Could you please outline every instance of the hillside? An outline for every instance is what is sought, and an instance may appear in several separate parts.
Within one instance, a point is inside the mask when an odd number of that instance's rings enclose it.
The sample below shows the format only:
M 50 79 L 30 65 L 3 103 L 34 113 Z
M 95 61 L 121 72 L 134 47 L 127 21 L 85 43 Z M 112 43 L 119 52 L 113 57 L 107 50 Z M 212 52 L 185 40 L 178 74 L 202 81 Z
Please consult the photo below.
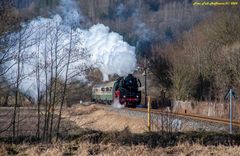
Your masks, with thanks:
M 136 47 L 137 62 L 142 68 L 142 57 L 144 53 L 150 58 L 149 62 L 150 70 L 156 78 L 152 77 L 152 85 L 160 87 L 167 92 L 167 95 L 172 98 L 182 100 L 188 99 L 201 100 L 222 100 L 222 97 L 230 84 L 234 84 L 238 89 L 238 74 L 237 69 L 238 63 L 235 59 L 234 65 L 221 68 L 218 66 L 223 62 L 228 62 L 225 58 L 229 57 L 227 51 L 232 51 L 233 55 L 238 50 L 239 36 L 237 7 L 233 8 L 223 7 L 205 7 L 193 6 L 190 0 L 171 1 L 165 0 L 130 0 L 126 1 L 122 0 L 105 0 L 91 1 L 79 0 L 77 4 L 79 5 L 78 9 L 81 16 L 80 27 L 87 29 L 93 25 L 98 23 L 102 23 L 111 28 L 111 30 L 116 32 L 123 36 L 123 39 L 131 45 Z M 0 33 L 13 29 L 22 21 L 27 19 L 31 19 L 35 16 L 45 14 L 47 17 L 59 11 L 58 0 L 43 0 L 45 1 L 32 0 L 18 1 L 16 0 L 11 3 L 4 3 L 0 5 L 8 4 L 5 11 L 2 13 Z M 99 76 L 89 81 L 98 81 L 103 76 Z M 156 95 L 155 91 L 150 88 L 150 92 Z M 221 56 L 219 56 L 217 51 L 221 51 Z M 221 58 L 224 54 L 228 57 Z M 235 79 L 229 78 L 234 75 Z M 221 75 L 225 77 L 217 78 Z
M 110 27 L 112 30 L 117 32 L 124 36 L 124 39 L 128 41 L 132 45 L 136 46 L 137 50 L 140 54 L 147 53 L 151 51 L 151 46 L 158 45 L 158 46 L 167 42 L 172 42 L 181 37 L 183 32 L 189 30 L 196 25 L 201 21 L 211 15 L 212 8 L 200 7 L 194 7 L 191 0 L 139 0 L 104 0 L 92 1 L 78 0 L 79 7 L 85 19 L 86 20 L 81 23 L 82 27 L 88 27 L 95 23 L 102 23 Z M 17 8 L 28 8 L 31 4 L 38 8 L 53 8 L 48 11 L 52 12 L 54 7 L 58 2 L 57 0 L 46 0 L 42 1 L 36 0 L 26 0 L 22 1 L 14 0 L 14 3 Z

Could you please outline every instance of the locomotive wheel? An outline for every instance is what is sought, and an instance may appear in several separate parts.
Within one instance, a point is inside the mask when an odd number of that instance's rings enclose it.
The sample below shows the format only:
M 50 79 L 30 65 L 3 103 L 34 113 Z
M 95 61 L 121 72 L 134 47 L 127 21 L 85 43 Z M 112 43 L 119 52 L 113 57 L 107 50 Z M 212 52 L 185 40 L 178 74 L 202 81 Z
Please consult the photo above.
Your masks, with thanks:
M 126 102 L 125 105 L 125 107 L 134 108 L 136 108 L 136 103 L 128 102 Z
M 134 108 L 136 108 L 136 103 L 134 102 L 132 103 L 131 104 L 130 102 L 129 107 Z
M 136 103 L 134 103 L 136 102 L 132 103 L 132 107 L 135 108 L 136 108 Z

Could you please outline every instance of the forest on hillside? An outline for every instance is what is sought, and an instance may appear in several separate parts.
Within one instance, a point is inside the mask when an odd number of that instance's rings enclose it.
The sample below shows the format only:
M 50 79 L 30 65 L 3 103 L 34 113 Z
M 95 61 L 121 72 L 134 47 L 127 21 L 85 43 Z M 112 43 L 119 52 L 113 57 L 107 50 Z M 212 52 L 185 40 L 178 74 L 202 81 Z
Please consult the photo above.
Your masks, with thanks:
M 190 30 L 184 33 L 178 40 L 173 43 L 166 44 L 164 47 L 157 47 L 158 54 L 152 57 L 152 70 L 159 77 L 159 81 L 168 91 L 174 99 L 183 100 L 214 101 L 223 101 L 226 93 L 232 87 L 238 94 L 240 90 L 239 82 L 240 78 L 240 73 L 239 69 L 240 65 L 240 15 L 239 8 L 225 8 L 214 12 L 213 16 L 206 19 Z M 165 75 L 164 78 L 159 75 Z

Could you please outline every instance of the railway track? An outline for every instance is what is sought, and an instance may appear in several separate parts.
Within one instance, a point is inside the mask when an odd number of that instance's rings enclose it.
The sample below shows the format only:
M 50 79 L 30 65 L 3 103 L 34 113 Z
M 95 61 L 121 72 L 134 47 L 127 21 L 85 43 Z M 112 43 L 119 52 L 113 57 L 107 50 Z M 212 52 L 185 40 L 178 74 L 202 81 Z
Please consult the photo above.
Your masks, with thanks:
M 209 122 L 213 123 L 217 123 L 227 125 L 229 125 L 229 119 L 219 118 L 215 117 L 203 116 L 194 114 L 186 113 L 166 112 L 160 111 L 162 110 L 151 109 L 151 113 L 156 114 L 163 115 L 167 116 L 167 115 L 179 117 L 183 118 L 187 118 L 196 120 Z M 140 112 L 147 113 L 147 109 L 145 108 L 123 108 L 132 111 L 136 111 Z M 35 107 L 28 107 L 26 108 L 22 107 L 21 110 L 27 110 L 35 111 L 38 109 Z M 233 127 L 234 126 L 240 127 L 240 121 L 233 120 L 232 123 Z M 1 107 L 2 110 L 10 110 L 13 108 L 5 107 L 7 108 Z M 106 104 L 105 106 L 107 106 Z M 109 107 L 111 107 L 110 105 Z
M 151 113 L 156 114 L 167 115 L 179 117 L 192 119 L 197 120 L 199 120 L 209 122 L 222 124 L 229 125 L 229 122 L 231 122 L 227 119 L 212 117 L 198 115 L 194 114 L 184 113 L 178 113 L 164 112 L 160 110 L 156 110 L 153 109 L 152 108 Z M 129 110 L 133 111 L 137 111 L 147 113 L 147 109 L 141 108 L 126 108 Z M 240 122 L 238 121 L 233 120 L 232 123 L 233 127 L 234 126 L 240 127 Z
M 167 116 L 167 115 L 179 117 L 189 119 L 191 119 L 195 120 L 208 122 L 221 124 L 228 125 L 229 125 L 230 122 L 229 119 L 228 119 L 213 117 L 199 115 L 188 113 L 184 113 L 168 112 L 164 112 L 160 110 L 155 109 L 151 109 L 151 113 L 154 114 L 164 115 Z M 132 111 L 147 113 L 149 111 L 145 108 L 129 108 L 125 107 L 124 109 L 126 109 Z M 233 120 L 232 123 L 233 126 L 238 127 L 240 128 L 240 121 Z

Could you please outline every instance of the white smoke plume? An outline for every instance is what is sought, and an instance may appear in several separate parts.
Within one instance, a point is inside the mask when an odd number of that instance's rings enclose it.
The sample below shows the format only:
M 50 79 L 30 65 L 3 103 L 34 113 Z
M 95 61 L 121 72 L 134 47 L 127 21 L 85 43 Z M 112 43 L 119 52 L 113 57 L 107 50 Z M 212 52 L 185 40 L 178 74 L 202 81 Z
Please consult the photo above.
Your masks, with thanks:
M 121 3 L 117 6 L 116 10 L 116 14 L 119 16 L 122 16 L 124 13 L 126 9 L 126 8 L 123 3 Z
M 116 7 L 115 12 L 118 18 L 122 18 L 131 17 L 133 20 L 133 31 L 138 38 L 139 41 L 149 41 L 153 38 L 155 37 L 155 31 L 148 27 L 148 26 L 142 19 L 142 17 L 145 15 L 142 15 L 139 6 L 140 8 L 140 4 L 136 3 L 131 5 L 127 7 L 126 4 L 121 3 Z
M 92 62 L 97 63 L 93 66 L 100 69 L 103 75 L 104 79 L 104 80 L 108 80 L 108 75 L 118 74 L 120 76 L 125 76 L 130 73 L 132 73 L 135 69 L 136 65 L 135 48 L 129 45 L 125 42 L 123 41 L 123 37 L 119 35 L 120 34 L 114 32 L 110 32 L 109 28 L 101 24 L 98 24 L 93 26 L 88 30 L 83 32 L 85 41 L 84 43 L 84 47 L 86 47 L 89 51 L 92 56 L 91 59 Z
M 10 40 L 9 44 L 13 44 L 13 46 L 9 48 L 7 53 L 12 59 L 5 64 L 5 68 L 11 68 L 5 75 L 6 79 L 11 83 L 15 83 L 17 75 L 18 67 L 17 62 L 20 61 L 20 87 L 21 91 L 33 98 L 37 98 L 37 92 L 36 71 L 39 66 L 40 73 L 40 78 L 41 86 L 40 90 L 43 91 L 46 84 L 45 73 L 46 71 L 48 76 L 47 81 L 48 83 L 50 79 L 50 73 L 51 63 L 53 67 L 58 66 L 58 74 L 61 78 L 65 77 L 66 70 L 67 58 L 70 46 L 70 37 L 71 27 L 66 25 L 62 25 L 62 18 L 58 15 L 56 15 L 52 18 L 39 18 L 31 21 L 30 23 L 22 25 L 22 31 L 15 33 L 13 33 L 9 36 Z M 76 79 L 83 79 L 83 76 L 79 73 L 81 72 L 80 67 L 83 67 L 88 58 L 83 56 L 84 52 L 81 36 L 81 31 L 77 29 L 74 31 L 72 31 L 72 43 L 71 47 L 72 53 L 72 60 L 69 66 L 69 77 L 76 75 Z M 20 59 L 18 59 L 18 54 L 20 50 Z M 54 72 L 53 76 L 56 74 Z
M 85 19 L 80 10 L 78 7 L 78 3 L 77 5 L 76 1 L 72 0 L 61 0 L 60 3 L 59 7 L 60 13 L 63 19 L 63 23 L 67 25 L 69 25 L 73 27 L 79 26 L 81 22 L 83 22 Z
M 125 106 L 119 103 L 119 98 L 114 98 L 113 102 L 112 103 L 112 107 L 120 109 L 125 107 Z
M 133 15 L 134 19 L 134 27 L 133 27 L 135 31 L 135 33 L 139 38 L 140 41 L 150 41 L 153 37 L 154 39 L 154 34 L 155 34 L 153 30 L 152 30 L 141 20 L 141 16 L 139 12 L 139 9 L 136 9 Z
M 37 94 L 36 69 L 39 61 L 40 71 L 41 90 L 43 93 L 46 80 L 44 75 L 46 71 L 48 73 L 48 82 L 50 78 L 50 64 L 53 59 L 57 64 L 59 69 L 58 73 L 59 77 L 64 79 L 65 75 L 67 59 L 70 46 L 70 41 L 72 41 L 71 47 L 72 50 L 69 73 L 69 77 L 73 77 L 80 80 L 84 80 L 84 75 L 82 71 L 86 66 L 88 67 L 93 66 L 100 69 L 104 77 L 104 81 L 108 79 L 108 75 L 118 74 L 120 76 L 124 76 L 134 71 L 136 66 L 135 48 L 123 41 L 123 37 L 116 33 L 110 31 L 109 27 L 105 26 L 101 24 L 97 24 L 86 30 L 81 29 L 78 27 L 80 22 L 84 20 L 80 11 L 75 7 L 77 6 L 73 0 L 61 0 L 60 7 L 62 11 L 60 15 L 55 15 L 50 18 L 46 18 L 40 17 L 35 19 L 28 23 L 22 24 L 22 30 L 18 32 L 9 35 L 9 45 L 13 45 L 8 50 L 8 55 L 13 58 L 13 59 L 5 63 L 5 68 L 10 68 L 4 77 L 12 83 L 16 82 L 17 66 L 17 58 L 19 47 L 21 50 L 20 62 L 21 76 L 20 87 L 21 91 L 36 99 Z M 46 55 L 47 61 L 44 60 Z M 71 39 L 70 34 L 72 34 L 72 40 Z M 52 51 L 53 55 L 50 55 Z M 57 61 L 55 59 L 57 55 Z

